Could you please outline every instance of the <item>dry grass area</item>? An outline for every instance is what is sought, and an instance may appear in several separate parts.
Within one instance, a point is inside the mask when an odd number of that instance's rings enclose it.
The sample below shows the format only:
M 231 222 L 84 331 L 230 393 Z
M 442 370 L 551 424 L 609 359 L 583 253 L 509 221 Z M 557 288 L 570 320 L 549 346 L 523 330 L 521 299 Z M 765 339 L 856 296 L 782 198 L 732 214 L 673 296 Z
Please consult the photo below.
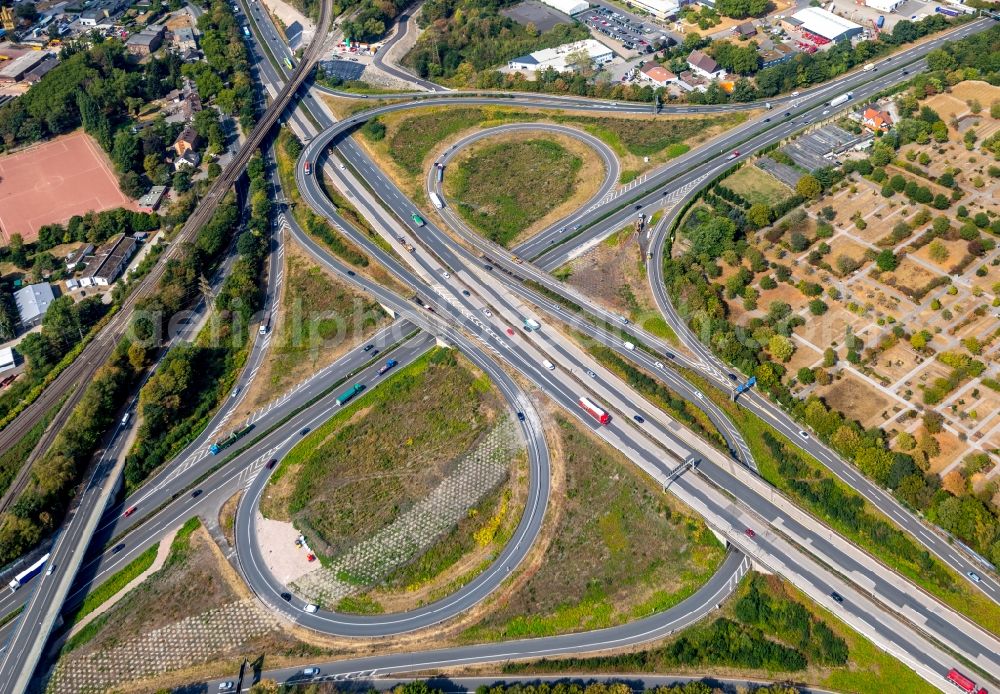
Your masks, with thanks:
M 831 265 L 837 275 L 844 276 L 837 269 L 837 265 L 836 260 L 841 256 L 845 256 L 863 265 L 866 252 L 866 248 L 849 238 L 844 236 L 838 236 L 830 242 L 831 250 L 828 257 L 832 260 Z
M 744 166 L 723 181 L 722 185 L 741 195 L 752 203 L 764 203 L 772 206 L 787 199 L 793 195 L 792 189 L 767 172 L 752 166 Z
M 467 148 L 449 164 L 449 174 L 445 180 L 445 194 L 466 221 L 493 241 L 509 247 L 527 240 L 539 231 L 583 206 L 598 191 L 607 173 L 596 152 L 575 138 L 550 132 L 519 132 L 482 139 Z
M 826 401 L 829 406 L 839 411 L 849 418 L 857 420 L 866 426 L 884 420 L 883 413 L 888 413 L 894 402 L 891 398 L 864 381 L 850 374 L 846 373 L 830 385 L 817 391 Z
M 670 495 L 665 495 L 626 459 L 572 420 L 556 413 L 554 427 L 548 429 L 550 440 L 559 440 L 551 448 L 565 467 L 565 491 L 549 547 L 541 562 L 514 594 L 502 600 L 484 621 L 462 633 L 467 642 L 539 636 L 605 627 L 634 619 L 673 606 L 711 576 L 725 552 L 705 525 Z
M 971 114 L 968 102 L 974 99 L 979 101 L 988 117 L 989 105 L 994 101 L 1000 100 L 1000 88 L 983 81 L 975 80 L 968 80 L 957 84 L 951 87 L 950 93 L 940 93 L 926 99 L 925 103 L 936 111 L 945 123 L 949 125 L 949 130 L 952 137 L 957 133 L 950 125 L 952 117 L 960 119 Z
M 320 370 L 363 342 L 364 338 L 390 322 L 390 318 L 379 305 L 366 295 L 359 293 L 318 264 L 295 242 L 290 240 L 285 243 L 283 288 L 280 306 L 273 325 L 270 349 L 242 407 L 247 413 L 280 395 L 310 375 Z M 240 412 L 233 419 L 239 421 Z
M 319 556 L 331 557 L 340 554 L 393 522 L 400 514 L 428 495 L 491 427 L 504 408 L 488 378 L 452 350 L 437 350 L 390 376 L 380 387 L 357 397 L 354 407 L 344 409 L 306 438 L 284 458 L 272 477 L 260 506 L 265 517 L 293 521 Z

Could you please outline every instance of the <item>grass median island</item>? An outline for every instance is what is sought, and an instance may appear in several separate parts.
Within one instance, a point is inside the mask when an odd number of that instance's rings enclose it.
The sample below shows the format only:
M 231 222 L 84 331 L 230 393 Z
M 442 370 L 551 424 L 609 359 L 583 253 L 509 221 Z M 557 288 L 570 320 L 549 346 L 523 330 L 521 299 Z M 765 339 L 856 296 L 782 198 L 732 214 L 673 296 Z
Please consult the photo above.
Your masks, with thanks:
M 348 550 L 391 523 L 415 503 L 425 498 L 489 429 L 504 408 L 489 379 L 452 350 L 436 349 L 408 366 L 387 376 L 385 382 L 356 398 L 354 402 L 308 436 L 285 457 L 271 479 L 261 503 L 262 513 L 269 518 L 292 521 L 321 557 L 332 557 Z
M 272 327 L 274 333 L 269 353 L 257 379 L 262 388 L 255 388 L 255 404 L 261 404 L 331 363 L 377 329 L 389 322 L 388 316 L 378 303 L 365 294 L 358 292 L 316 263 L 294 241 L 285 245 L 285 271 L 280 313 Z
M 735 404 L 723 393 L 692 372 L 686 370 L 685 377 L 724 410 L 747 442 L 762 477 L 806 510 L 824 521 L 857 546 L 994 634 L 1000 633 L 1000 608 L 986 596 L 968 586 L 965 579 L 949 568 L 901 530 L 858 493 L 835 477 L 827 468 L 757 417 Z
M 556 524 L 551 528 L 551 542 L 535 571 L 513 595 L 505 596 L 480 623 L 462 632 L 461 641 L 469 643 L 544 636 L 606 627 L 634 620 L 671 607 L 690 595 L 712 575 L 724 557 L 724 549 L 704 524 L 685 507 L 661 490 L 619 453 L 583 430 L 577 423 L 557 413 L 550 443 L 554 458 L 558 457 L 565 469 L 565 490 L 561 495 Z
M 652 648 L 619 655 L 562 659 L 510 664 L 504 667 L 504 673 L 602 673 L 705 672 L 707 668 L 721 676 L 797 681 L 862 694 L 880 694 L 887 691 L 930 693 L 937 690 L 896 659 L 884 653 L 829 612 L 818 607 L 779 577 L 751 574 L 742 583 L 733 597 L 724 604 L 720 613 L 669 638 Z
M 358 139 L 379 163 L 408 194 L 418 196 L 423 187 L 422 175 L 430 164 L 429 156 L 465 131 L 502 125 L 506 123 L 548 121 L 577 127 L 598 137 L 614 149 L 628 175 L 623 181 L 632 180 L 653 165 L 682 155 L 692 147 L 746 120 L 750 114 L 742 113 L 692 117 L 665 115 L 655 116 L 625 114 L 615 117 L 596 117 L 578 113 L 548 109 L 516 109 L 508 106 L 456 107 L 430 107 L 400 111 L 379 116 L 376 125 L 362 127 Z M 507 171 L 497 171 L 497 178 L 510 176 Z M 514 181 L 530 190 L 533 186 Z
M 451 167 L 446 183 L 446 192 L 465 221 L 496 243 L 506 246 L 510 244 L 526 230 L 570 198 L 576 189 L 586 184 L 581 175 L 585 161 L 562 144 L 551 139 L 540 139 L 537 134 L 530 139 L 502 140 L 485 145 Z

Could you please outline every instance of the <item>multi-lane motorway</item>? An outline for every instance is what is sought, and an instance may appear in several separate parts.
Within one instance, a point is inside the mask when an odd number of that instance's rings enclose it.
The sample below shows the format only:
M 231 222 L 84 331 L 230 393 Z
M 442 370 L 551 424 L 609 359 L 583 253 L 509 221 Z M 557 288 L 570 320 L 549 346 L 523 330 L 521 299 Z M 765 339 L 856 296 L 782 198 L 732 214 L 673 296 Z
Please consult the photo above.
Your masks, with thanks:
M 380 378 L 361 352 L 351 353 L 256 418 L 256 436 L 206 477 L 204 448 L 236 403 L 226 405 L 203 435 L 151 482 L 105 517 L 102 537 L 120 536 L 121 543 L 85 562 L 83 574 L 95 584 L 191 514 L 214 508 L 242 487 L 246 489 L 236 515 L 237 564 L 253 590 L 266 605 L 298 623 L 326 633 L 369 637 L 396 634 L 431 625 L 469 608 L 501 584 L 529 550 L 541 523 L 549 493 L 546 443 L 530 400 L 499 362 L 520 374 L 704 516 L 715 531 L 761 565 L 784 575 L 814 599 L 827 603 L 833 590 L 846 598 L 845 604 L 829 605 L 848 623 L 939 687 L 957 652 L 985 673 L 1000 677 L 1000 641 L 926 595 L 788 503 L 754 476 L 750 451 L 720 410 L 707 402 L 670 365 L 671 359 L 700 370 L 728 389 L 725 367 L 684 328 L 650 268 L 650 277 L 663 311 L 696 358 L 672 354 L 667 345 L 566 289 L 546 274 L 577 250 L 632 221 L 638 204 L 649 214 L 669 193 L 677 203 L 736 160 L 727 153 L 739 146 L 739 159 L 814 122 L 828 98 L 851 88 L 858 100 L 904 78 L 903 71 L 921 69 L 920 57 L 945 39 L 938 38 L 897 55 L 875 76 L 857 73 L 789 100 L 650 174 L 625 195 L 613 196 L 618 162 L 600 141 L 569 127 L 534 124 L 515 127 L 559 131 L 588 143 L 605 161 L 606 179 L 586 206 L 516 251 L 532 265 L 474 235 L 447 207 L 440 212 L 446 228 L 497 265 L 495 272 L 432 221 L 419 230 L 408 224 L 416 208 L 346 135 L 366 119 L 380 113 L 438 103 L 497 104 L 497 96 L 450 94 L 382 106 L 335 125 L 309 94 L 302 102 L 310 117 L 289 116 L 297 128 L 315 136 L 302 155 L 341 188 L 390 244 L 403 233 L 419 247 L 401 263 L 339 217 L 314 176 L 296 175 L 304 199 L 436 309 L 431 314 L 341 264 L 290 221 L 289 231 L 317 260 L 410 322 L 398 322 L 380 337 L 385 344 L 401 343 L 392 356 L 405 364 L 430 347 L 433 337 L 461 348 L 496 383 L 513 409 L 527 414 L 521 428 L 531 463 L 529 503 L 514 538 L 487 572 L 453 595 L 415 611 L 376 618 L 304 612 L 301 599 L 282 600 L 282 589 L 261 561 L 253 520 L 266 475 L 265 460 L 285 454 L 299 439 L 299 432 L 323 422 L 337 410 L 329 385 L 331 377 L 377 385 Z M 367 676 L 625 646 L 660 637 L 703 616 L 729 592 L 750 564 L 740 551 L 732 551 L 715 578 L 675 609 L 616 629 L 561 637 L 346 661 L 322 667 L 324 674 Z M 676 391 L 700 402 L 726 437 L 739 466 L 678 425 L 561 335 L 558 323 L 576 328 L 658 375 Z M 56 575 L 38 581 L 0 666 L 0 691 L 17 691 L 21 679 L 7 666 L 27 650 L 42 600 L 53 604 L 45 619 L 82 594 L 81 586 L 70 592 L 72 574 L 55 561 Z M 535 95 L 502 95 L 520 106 L 598 111 L 650 111 L 648 106 Z M 856 472 L 851 485 L 888 500 L 879 505 L 933 551 L 935 537 Z M 612 424 L 603 428 L 582 417 L 575 400 L 585 392 L 613 412 Z M 794 438 L 799 427 L 765 399 L 753 396 L 754 410 Z M 289 86 L 279 67 L 263 59 L 257 65 L 262 81 L 278 96 Z M 521 278 L 530 279 L 582 307 L 582 315 L 571 315 L 563 306 L 523 286 Z M 56 546 L 79 547 L 94 528 L 70 522 Z M 504 327 L 518 325 L 525 315 L 536 315 L 552 327 L 508 337 Z M 90 484 L 80 507 L 102 508 L 109 486 Z M 851 468 L 819 445 L 817 457 L 844 477 Z M 288 51 L 266 28 L 259 34 L 275 57 Z M 650 238 L 656 259 L 661 254 L 666 223 Z M 951 33 L 954 39 L 986 27 L 983 19 Z M 489 132 L 467 137 L 446 154 L 447 159 Z M 621 334 L 633 335 L 645 349 L 626 349 Z M 250 358 L 258 363 L 268 343 L 263 337 Z M 677 107 L 674 112 L 707 112 L 720 107 Z M 969 563 L 950 552 L 949 563 L 960 569 Z M 0 613 L 16 605 L 16 596 L 0 601 Z M 120 509 L 138 507 L 134 517 L 118 519 Z M 251 366 L 240 379 L 243 384 L 257 371 Z M 279 252 L 275 249 L 270 272 L 274 275 Z M 441 192 L 429 175 L 428 191 Z M 110 459 L 97 472 L 111 474 Z M 186 494 L 196 483 L 203 494 Z M 413 325 L 424 332 L 412 338 Z M 541 366 L 550 358 L 556 369 Z M 990 579 L 983 590 L 996 590 Z

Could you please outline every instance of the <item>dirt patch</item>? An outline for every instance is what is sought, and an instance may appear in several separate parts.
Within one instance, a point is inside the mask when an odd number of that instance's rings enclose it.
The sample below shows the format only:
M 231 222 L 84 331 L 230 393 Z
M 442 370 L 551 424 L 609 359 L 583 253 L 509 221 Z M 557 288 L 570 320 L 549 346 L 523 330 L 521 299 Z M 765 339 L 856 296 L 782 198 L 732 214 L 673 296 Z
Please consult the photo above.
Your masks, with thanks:
M 230 547 L 235 547 L 235 531 L 234 527 L 236 510 L 243 493 L 241 490 L 226 500 L 220 509 L 218 519 L 219 525 Z
M 745 166 L 738 171 L 725 179 L 721 184 L 739 194 L 751 203 L 763 203 L 773 206 L 791 197 L 794 193 L 789 187 L 768 173 L 755 167 Z
M 859 421 L 864 427 L 875 421 L 882 421 L 884 412 L 888 412 L 893 403 L 891 398 L 867 383 L 851 374 L 844 374 L 836 382 L 818 392 L 830 407 L 840 412 L 849 419 Z
M 892 382 L 896 382 L 912 370 L 918 363 L 919 355 L 908 345 L 901 342 L 880 354 L 873 366 L 877 372 Z
M 92 211 L 98 212 L 119 207 L 137 210 L 136 203 L 121 192 L 110 161 L 94 140 L 82 130 L 0 157 L 0 233 L 4 244 L 9 243 L 11 236 L 18 232 L 27 243 L 36 240 L 39 228 L 47 224 L 67 222 L 72 216 Z
M 993 101 L 1000 100 L 1000 88 L 983 81 L 975 80 L 968 80 L 951 87 L 950 93 L 942 93 L 934 95 L 924 102 L 935 110 L 945 123 L 949 125 L 949 130 L 953 135 L 957 132 L 951 125 L 952 119 L 971 115 L 971 111 L 967 102 L 974 99 L 979 101 L 984 110 L 983 112 L 988 118 L 989 106 Z

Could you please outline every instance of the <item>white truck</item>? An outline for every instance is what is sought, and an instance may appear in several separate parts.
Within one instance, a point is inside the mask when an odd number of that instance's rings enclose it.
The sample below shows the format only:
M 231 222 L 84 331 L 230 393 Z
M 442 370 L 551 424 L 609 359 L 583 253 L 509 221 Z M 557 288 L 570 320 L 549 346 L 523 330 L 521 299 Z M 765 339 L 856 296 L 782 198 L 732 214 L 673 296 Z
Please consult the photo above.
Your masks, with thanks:
M 863 71 L 868 72 L 869 72 L 875 69 L 875 65 L 872 63 L 868 63 L 863 67 Z
M 828 105 L 831 107 L 835 107 L 847 102 L 853 97 L 853 92 L 850 91 L 845 94 L 840 95 L 831 100 Z
M 524 318 L 524 325 L 526 329 L 537 330 L 541 327 L 539 322 L 534 319 L 530 318 Z

